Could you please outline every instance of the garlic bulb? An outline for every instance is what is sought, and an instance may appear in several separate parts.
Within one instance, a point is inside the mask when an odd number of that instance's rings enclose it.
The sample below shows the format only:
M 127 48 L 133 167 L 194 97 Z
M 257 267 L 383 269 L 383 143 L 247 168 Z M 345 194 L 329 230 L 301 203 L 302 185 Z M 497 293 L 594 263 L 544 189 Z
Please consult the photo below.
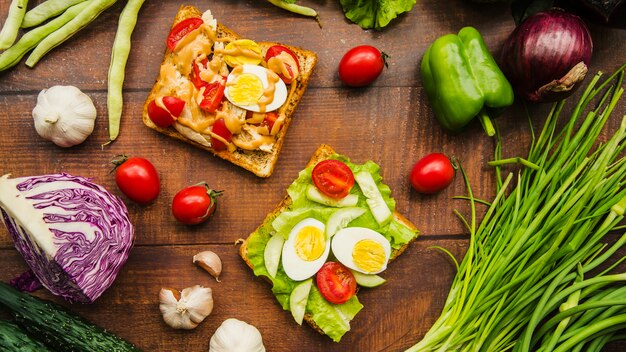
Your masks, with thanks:
M 32 113 L 34 120 L 35 129 L 42 138 L 49 140 L 61 147 L 70 147 L 82 143 L 93 131 L 97 112 L 91 98 L 74 86 L 54 86 L 40 92 L 37 99 L 37 103 Z
M 261 335 L 257 328 L 245 322 L 233 318 L 229 318 L 223 322 L 213 335 L 210 341 L 209 352 L 265 352 L 265 348 L 263 344 Z
M 165 322 L 174 329 L 193 329 L 207 317 L 212 312 L 213 306 L 212 289 L 197 285 L 183 289 L 181 293 L 178 290 L 169 288 L 162 288 L 159 295 L 159 299 L 160 303 L 159 307 Z

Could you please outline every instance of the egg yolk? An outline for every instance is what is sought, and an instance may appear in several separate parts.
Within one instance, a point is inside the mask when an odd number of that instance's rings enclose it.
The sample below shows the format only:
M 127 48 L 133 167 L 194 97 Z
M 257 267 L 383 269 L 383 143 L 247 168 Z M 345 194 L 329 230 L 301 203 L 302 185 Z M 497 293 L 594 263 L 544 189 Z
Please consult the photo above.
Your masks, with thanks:
M 366 272 L 376 272 L 381 270 L 385 263 L 386 258 L 384 249 L 380 243 L 370 239 L 364 239 L 355 244 L 352 254 L 353 261 L 356 266 Z
M 312 261 L 321 257 L 324 252 L 326 244 L 324 233 L 316 227 L 312 226 L 306 226 L 299 231 L 295 239 L 294 244 L 296 254 L 302 259 L 306 261 Z
M 237 104 L 244 105 L 255 105 L 263 94 L 263 85 L 259 77 L 253 74 L 247 73 L 243 73 L 236 78 L 233 82 L 228 84 L 229 88 L 229 94 L 232 101 Z

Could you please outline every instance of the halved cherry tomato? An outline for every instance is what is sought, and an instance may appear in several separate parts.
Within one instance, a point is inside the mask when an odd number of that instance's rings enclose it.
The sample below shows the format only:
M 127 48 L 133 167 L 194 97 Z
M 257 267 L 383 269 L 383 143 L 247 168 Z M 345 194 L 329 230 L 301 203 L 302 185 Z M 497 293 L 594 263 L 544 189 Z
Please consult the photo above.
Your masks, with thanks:
M 279 72 L 276 72 L 279 76 L 284 82 L 286 84 L 292 84 L 293 78 L 299 74 L 300 68 L 299 62 L 297 56 L 288 48 L 284 46 L 280 45 L 274 45 L 269 48 L 266 53 L 265 57 L 265 61 L 268 62 L 272 58 L 277 56 L 284 52 L 292 57 L 295 62 L 295 67 L 288 63 L 283 60 L 281 60 L 285 67 L 290 77 L 285 76 Z
M 184 20 L 175 25 L 171 30 L 166 42 L 168 48 L 173 51 L 180 40 L 189 33 L 198 28 L 203 24 L 203 20 L 198 17 L 192 17 Z
M 205 89 L 203 93 L 204 99 L 200 102 L 199 107 L 208 112 L 215 112 L 219 107 L 224 97 L 225 85 L 220 82 L 215 82 L 204 85 Z
M 414 189 L 421 193 L 432 194 L 442 190 L 452 183 L 455 175 L 455 171 L 454 167 L 446 155 L 439 153 L 432 153 L 417 161 L 410 174 L 410 182 Z
M 193 69 L 190 75 L 190 79 L 191 81 L 197 89 L 199 89 L 204 86 L 208 84 L 200 78 L 200 69 L 197 63 L 194 61 L 192 65 L 193 65 Z M 202 60 L 198 63 L 204 67 L 206 67 L 208 62 L 208 58 L 205 58 Z
M 175 122 L 176 118 L 180 116 L 185 105 L 185 101 L 176 97 L 168 96 L 164 96 L 162 99 L 164 105 L 167 110 L 162 108 L 157 105 L 155 100 L 150 102 L 147 108 L 148 115 L 151 120 L 158 126 L 163 128 L 167 127 L 171 125 Z
M 334 304 L 342 304 L 349 300 L 356 292 L 356 280 L 348 268 L 337 262 L 326 262 L 317 273 L 316 282 L 319 290 L 326 300 Z
M 265 114 L 265 118 L 264 119 L 263 124 L 267 126 L 270 132 L 271 132 L 275 122 L 277 121 L 279 115 L 275 112 L 269 112 Z
M 338 160 L 332 159 L 328 159 L 318 163 L 312 170 L 312 180 L 316 187 L 324 194 L 335 199 L 341 199 L 348 195 L 354 184 L 354 175 L 350 168 L 344 163 Z
M 121 155 L 114 158 L 112 162 L 116 165 L 115 181 L 119 188 L 128 198 L 137 203 L 142 204 L 147 204 L 155 200 L 160 192 L 160 180 L 157 172 L 154 166 L 146 159 L 138 157 L 129 157 Z
M 230 142 L 232 138 L 232 133 L 228 129 L 223 118 L 220 118 L 214 122 L 212 128 L 212 132 L 217 135 L 221 137 L 228 142 Z M 226 144 L 213 136 L 211 139 L 211 145 L 213 149 L 217 151 L 224 150 L 227 148 Z
M 172 207 L 172 211 L 175 218 L 182 223 L 191 225 L 201 223 L 209 219 L 214 212 L 216 207 L 216 197 L 221 195 L 221 192 L 210 189 L 206 183 L 187 187 L 178 192 L 173 198 Z

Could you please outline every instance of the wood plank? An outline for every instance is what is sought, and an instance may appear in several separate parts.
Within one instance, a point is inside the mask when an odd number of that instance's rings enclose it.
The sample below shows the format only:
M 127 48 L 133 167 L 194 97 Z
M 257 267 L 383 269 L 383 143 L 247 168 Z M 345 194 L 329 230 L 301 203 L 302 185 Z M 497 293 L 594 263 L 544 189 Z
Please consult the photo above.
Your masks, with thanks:
M 430 0 L 418 2 L 413 11 L 402 16 L 383 31 L 364 31 L 345 20 L 338 2 L 333 1 L 323 6 L 312 0 L 309 5 L 319 9 L 324 27 L 320 28 L 315 21 L 295 15 L 277 8 L 264 1 L 220 1 L 209 5 L 216 18 L 241 35 L 259 41 L 277 41 L 317 51 L 320 61 L 310 84 L 315 87 L 341 86 L 336 72 L 340 59 L 347 50 L 356 45 L 367 44 L 376 46 L 390 55 L 389 68 L 373 85 L 378 86 L 421 86 L 418 71 L 419 62 L 428 45 L 438 36 L 458 31 L 462 26 L 473 25 L 483 33 L 487 44 L 494 53 L 498 53 L 502 44 L 514 25 L 507 6 L 497 5 L 477 6 L 461 0 L 446 2 Z M 0 92 L 10 92 L 39 89 L 55 84 L 73 84 L 85 90 L 106 90 L 108 66 L 117 20 L 124 2 L 119 2 L 65 44 L 54 49 L 38 64 L 36 70 L 29 69 L 22 63 L 12 70 L 0 74 L 1 81 Z M 165 38 L 180 3 L 175 1 L 162 2 L 147 2 L 141 10 L 141 18 L 133 35 L 133 45 L 126 72 L 125 89 L 144 89 L 154 83 L 165 47 Z M 623 56 L 624 48 L 613 43 L 626 43 L 626 32 L 594 27 L 594 63 L 599 69 L 610 70 L 616 67 L 613 58 Z M 208 4 L 200 1 L 184 2 L 205 9 Z M 0 9 L 1 17 L 7 9 Z
M 212 245 L 136 247 L 112 287 L 92 305 L 68 304 L 42 290 L 36 295 L 61 303 L 82 316 L 132 342 L 146 351 L 197 351 L 206 350 L 210 338 L 222 321 L 232 317 L 249 322 L 259 328 L 267 351 L 291 351 L 296 340 L 301 351 L 390 351 L 410 347 L 427 331 L 443 305 L 455 268 L 445 255 L 429 247 L 435 244 L 444 246 L 460 257 L 464 249 L 464 241 L 419 241 L 415 243 L 389 267 L 383 276 L 388 280 L 386 284 L 374 289 L 362 289 L 358 296 L 365 307 L 353 321 L 351 331 L 345 335 L 340 343 L 335 343 L 306 325 L 297 326 L 289 312 L 283 311 L 271 293 L 269 285 L 263 280 L 254 276 L 238 255 L 238 247 L 233 245 Z M 172 287 L 180 289 L 198 284 L 212 288 L 215 305 L 213 313 L 194 331 L 174 331 L 163 322 L 158 306 L 158 294 L 161 287 Z M 219 283 L 191 262 L 192 256 L 201 250 L 212 250 L 221 256 L 224 270 Z M 5 281 L 22 272 L 26 267 L 14 250 L 0 250 L 0 280 Z

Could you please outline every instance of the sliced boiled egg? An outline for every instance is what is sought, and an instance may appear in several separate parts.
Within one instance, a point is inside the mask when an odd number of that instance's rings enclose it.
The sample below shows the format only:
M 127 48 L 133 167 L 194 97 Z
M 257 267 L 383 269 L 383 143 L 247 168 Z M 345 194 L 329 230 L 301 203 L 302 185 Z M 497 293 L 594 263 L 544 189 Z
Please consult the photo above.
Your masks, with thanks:
M 231 103 L 241 108 L 255 112 L 267 112 L 275 110 L 282 106 L 285 102 L 287 98 L 287 89 L 285 84 L 276 73 L 261 66 L 245 64 L 234 68 L 228 76 L 226 81 L 225 96 Z
M 311 218 L 306 218 L 294 226 L 290 232 L 288 239 L 284 242 L 282 253 L 282 265 L 285 272 L 290 279 L 297 281 L 301 281 L 313 276 L 322 266 L 328 257 L 330 250 L 330 244 L 325 235 L 325 225 L 318 220 Z
M 371 229 L 360 227 L 350 227 L 339 230 L 332 238 L 332 251 L 337 260 L 350 269 L 366 274 L 376 274 L 385 270 L 391 253 L 391 247 L 389 241 L 381 234 Z

